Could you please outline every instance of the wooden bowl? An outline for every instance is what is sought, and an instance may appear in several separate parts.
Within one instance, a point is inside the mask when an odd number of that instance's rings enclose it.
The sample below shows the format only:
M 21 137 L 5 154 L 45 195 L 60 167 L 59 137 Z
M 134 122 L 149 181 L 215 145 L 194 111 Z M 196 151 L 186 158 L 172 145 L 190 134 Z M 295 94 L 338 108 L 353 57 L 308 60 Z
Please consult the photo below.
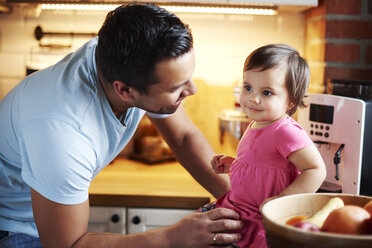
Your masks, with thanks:
M 345 194 L 313 193 L 315 194 L 300 194 L 287 196 L 275 199 L 266 203 L 260 208 L 263 216 L 263 222 L 266 232 L 266 239 L 269 248 L 344 248 L 372 248 L 372 235 L 347 235 L 331 233 L 307 231 L 285 224 L 287 220 L 295 216 L 301 215 L 310 217 L 319 210 L 333 197 L 339 197 L 343 200 L 345 205 L 355 205 L 363 207 L 368 202 L 372 199 L 371 197 L 357 195 Z

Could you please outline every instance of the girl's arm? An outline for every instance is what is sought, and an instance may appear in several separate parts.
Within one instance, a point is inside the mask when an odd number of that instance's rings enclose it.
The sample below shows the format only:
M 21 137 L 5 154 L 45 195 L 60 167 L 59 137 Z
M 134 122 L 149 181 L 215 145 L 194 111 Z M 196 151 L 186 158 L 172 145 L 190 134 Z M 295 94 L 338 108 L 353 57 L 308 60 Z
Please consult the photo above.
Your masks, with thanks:
M 233 157 L 232 157 L 219 154 L 218 155 L 214 155 L 211 161 L 211 164 L 213 169 L 217 174 L 224 173 L 229 173 L 231 165 L 234 159 Z
M 292 162 L 297 168 L 301 173 L 286 189 L 281 192 L 278 196 L 282 196 L 299 193 L 311 193 L 316 192 L 324 180 L 326 175 L 326 170 L 324 162 L 318 150 L 314 145 L 310 145 L 293 152 L 288 156 L 288 160 Z

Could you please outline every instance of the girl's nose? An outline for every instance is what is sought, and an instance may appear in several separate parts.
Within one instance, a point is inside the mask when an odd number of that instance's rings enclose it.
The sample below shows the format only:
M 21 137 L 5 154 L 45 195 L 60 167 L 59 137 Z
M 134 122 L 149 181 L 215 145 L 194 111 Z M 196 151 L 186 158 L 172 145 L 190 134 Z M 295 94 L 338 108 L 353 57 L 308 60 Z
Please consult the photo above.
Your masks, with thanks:
M 254 93 L 256 92 L 251 92 L 250 96 L 249 100 L 250 98 L 250 101 L 255 103 L 258 104 L 260 103 L 260 99 L 258 95 L 259 94 Z

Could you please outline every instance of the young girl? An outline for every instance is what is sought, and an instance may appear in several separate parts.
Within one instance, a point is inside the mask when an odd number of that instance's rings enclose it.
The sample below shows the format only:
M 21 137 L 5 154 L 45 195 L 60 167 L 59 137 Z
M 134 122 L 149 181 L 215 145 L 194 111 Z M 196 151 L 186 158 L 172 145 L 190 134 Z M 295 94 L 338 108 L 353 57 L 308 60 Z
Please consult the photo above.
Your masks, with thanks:
M 324 180 L 326 172 L 324 163 L 321 156 L 312 141 L 298 123 L 290 117 L 299 106 L 304 106 L 303 101 L 309 82 L 309 69 L 307 64 L 294 48 L 287 45 L 266 45 L 254 51 L 246 60 L 244 66 L 244 80 L 239 100 L 242 109 L 252 121 L 243 136 L 238 146 L 236 158 L 220 155 L 215 155 L 211 162 L 213 169 L 218 173 L 230 173 L 231 190 L 217 200 L 214 207 L 223 207 L 232 209 L 240 213 L 245 226 L 241 233 L 243 239 L 237 244 L 242 248 L 259 248 L 266 247 L 265 235 L 259 207 L 262 203 L 274 198 L 291 194 L 315 192 Z M 216 244 L 223 242 L 218 239 L 218 232 L 213 238 Z

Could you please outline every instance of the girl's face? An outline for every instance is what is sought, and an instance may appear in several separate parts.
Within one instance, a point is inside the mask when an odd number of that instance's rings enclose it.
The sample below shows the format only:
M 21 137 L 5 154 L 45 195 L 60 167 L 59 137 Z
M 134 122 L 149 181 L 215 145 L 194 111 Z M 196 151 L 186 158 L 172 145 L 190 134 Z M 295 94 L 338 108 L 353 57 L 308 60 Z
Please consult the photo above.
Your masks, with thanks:
M 251 70 L 244 72 L 244 80 L 239 100 L 242 108 L 249 118 L 256 121 L 258 127 L 262 127 L 268 125 L 284 116 L 291 105 L 289 99 L 288 91 L 286 87 L 285 79 L 286 75 L 286 66 L 279 66 L 263 71 L 256 70 Z

